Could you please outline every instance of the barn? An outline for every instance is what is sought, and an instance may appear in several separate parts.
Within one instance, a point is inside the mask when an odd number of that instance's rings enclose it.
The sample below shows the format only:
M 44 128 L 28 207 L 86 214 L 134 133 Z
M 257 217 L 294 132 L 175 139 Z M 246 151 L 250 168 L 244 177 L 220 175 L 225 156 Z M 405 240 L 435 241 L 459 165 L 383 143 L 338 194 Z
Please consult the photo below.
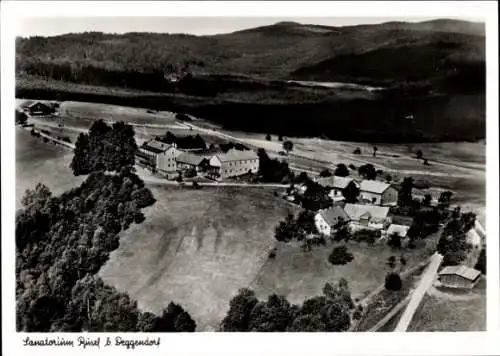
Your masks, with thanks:
M 479 279 L 481 272 L 472 268 L 465 266 L 461 265 L 459 266 L 448 266 L 442 269 L 439 273 L 439 280 L 443 286 L 447 287 L 456 288 L 473 288 Z

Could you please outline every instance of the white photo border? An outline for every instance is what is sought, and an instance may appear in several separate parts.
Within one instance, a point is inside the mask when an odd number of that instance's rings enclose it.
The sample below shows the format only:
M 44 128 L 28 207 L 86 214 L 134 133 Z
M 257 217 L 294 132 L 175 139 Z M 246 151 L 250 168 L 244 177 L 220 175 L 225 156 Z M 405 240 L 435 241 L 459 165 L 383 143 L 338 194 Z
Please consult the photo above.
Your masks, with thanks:
M 280 354 L 295 355 L 495 355 L 500 354 L 499 289 L 499 255 L 498 184 L 499 180 L 498 129 L 498 7 L 497 1 L 401 1 L 303 2 L 267 1 L 263 2 L 197 1 L 159 2 L 109 1 L 105 2 L 83 1 L 76 2 L 44 1 L 2 2 L 1 11 L 1 102 L 2 118 L 1 122 L 2 204 L 2 354 L 7 356 L 35 354 L 39 355 L 96 354 L 104 352 L 114 355 L 133 352 L 167 355 L 274 355 Z M 37 17 L 89 17 L 94 16 L 142 16 L 208 17 L 213 16 L 254 17 L 389 17 L 407 18 L 416 17 L 476 18 L 486 23 L 487 61 L 487 136 L 486 229 L 488 233 L 487 267 L 488 271 L 487 296 L 487 332 L 451 333 L 379 333 L 297 334 L 275 333 L 265 334 L 219 333 L 161 334 L 161 347 L 131 349 L 115 348 L 94 350 L 90 349 L 47 347 L 30 348 L 21 346 L 26 334 L 15 332 L 15 246 L 14 235 L 15 199 L 15 134 L 11 116 L 14 110 L 15 88 L 14 60 L 16 27 L 22 18 Z M 127 338 L 155 338 L 157 334 L 120 334 Z M 74 339 L 82 334 L 68 334 L 56 333 L 49 336 Z M 30 334 L 29 337 L 43 337 L 48 334 Z M 101 337 L 120 335 L 101 333 Z

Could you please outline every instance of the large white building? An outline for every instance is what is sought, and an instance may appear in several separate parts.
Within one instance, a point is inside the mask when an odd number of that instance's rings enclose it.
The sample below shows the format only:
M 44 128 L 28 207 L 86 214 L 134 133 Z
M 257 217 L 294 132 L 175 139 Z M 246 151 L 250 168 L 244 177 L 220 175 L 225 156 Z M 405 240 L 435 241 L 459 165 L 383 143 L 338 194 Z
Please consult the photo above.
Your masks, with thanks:
M 176 172 L 177 168 L 175 158 L 182 152 L 177 149 L 175 144 L 169 144 L 156 140 L 151 140 L 140 146 L 136 155 L 136 159 L 137 163 L 149 169 L 154 172 L 159 172 L 165 174 L 172 174 Z
M 247 150 L 243 151 L 232 149 L 226 153 L 216 154 L 209 160 L 209 164 L 207 170 L 207 177 L 216 180 L 218 180 L 241 175 L 248 173 L 257 173 L 259 166 L 259 158 L 256 152 L 252 150 Z
M 378 181 L 370 180 L 363 180 L 359 186 L 360 192 L 360 199 L 374 205 L 391 206 L 397 205 L 398 191 L 388 183 Z

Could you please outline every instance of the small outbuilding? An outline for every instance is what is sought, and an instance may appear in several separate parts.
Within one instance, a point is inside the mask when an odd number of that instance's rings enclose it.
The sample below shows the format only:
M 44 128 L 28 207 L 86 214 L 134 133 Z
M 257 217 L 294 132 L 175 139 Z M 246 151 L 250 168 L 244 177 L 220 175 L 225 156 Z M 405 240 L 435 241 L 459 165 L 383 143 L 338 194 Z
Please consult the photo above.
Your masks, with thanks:
M 448 266 L 442 269 L 439 273 L 439 280 L 443 286 L 447 287 L 456 288 L 473 288 L 479 279 L 481 272 L 477 270 L 463 265 L 457 266 Z
M 56 105 L 50 103 L 48 104 L 40 102 L 35 102 L 26 108 L 28 113 L 32 116 L 44 116 L 54 114 L 56 111 Z

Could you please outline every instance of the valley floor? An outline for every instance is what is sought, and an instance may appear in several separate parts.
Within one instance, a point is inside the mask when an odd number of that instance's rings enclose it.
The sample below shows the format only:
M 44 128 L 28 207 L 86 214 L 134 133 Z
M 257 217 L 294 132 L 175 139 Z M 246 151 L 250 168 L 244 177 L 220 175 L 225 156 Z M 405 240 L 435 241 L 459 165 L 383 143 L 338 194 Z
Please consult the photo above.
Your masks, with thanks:
M 291 302 L 300 303 L 306 298 L 319 294 L 325 282 L 334 282 L 343 277 L 347 279 L 354 297 L 362 298 L 383 282 L 387 258 L 395 253 L 385 246 L 349 246 L 356 259 L 346 266 L 332 266 L 326 259 L 333 246 L 316 247 L 310 252 L 303 252 L 298 245 L 279 246 L 276 258 L 268 259 L 269 251 L 275 247 L 274 228 L 286 214 L 297 211 L 296 207 L 272 195 L 276 188 L 256 187 L 204 187 L 200 190 L 177 187 L 150 186 L 157 202 L 144 210 L 146 220 L 140 225 L 133 225 L 121 235 L 119 249 L 112 253 L 109 261 L 100 271 L 101 278 L 137 299 L 140 307 L 145 310 L 159 311 L 172 300 L 182 304 L 198 323 L 200 330 L 214 330 L 226 312 L 229 300 L 240 287 L 252 287 L 261 299 L 274 292 L 285 295 Z M 451 146 L 447 144 L 420 145 L 411 149 L 422 149 L 431 162 L 431 166 L 423 166 L 404 145 L 380 145 L 376 158 L 371 155 L 371 145 L 349 142 L 340 142 L 317 139 L 293 138 L 294 150 L 287 158 L 292 166 L 317 172 L 326 167 L 334 168 L 337 163 L 354 164 L 371 163 L 400 180 L 407 174 L 436 186 L 438 190 L 449 189 L 454 192 L 455 203 L 477 212 L 480 221 L 484 223 L 485 189 L 484 145 L 480 143 Z M 52 122 L 37 118 L 37 125 L 75 140 L 78 134 L 87 130 L 95 118 L 126 119 L 141 126 L 134 127 L 140 141 L 169 131 L 188 134 L 199 133 L 213 142 L 234 138 L 254 147 L 265 147 L 271 156 L 281 157 L 282 144 L 273 136 L 271 143 L 262 135 L 225 131 L 199 120 L 190 128 L 180 123 L 169 113 L 150 114 L 143 110 L 102 105 L 65 102 L 60 116 Z M 31 136 L 28 131 L 16 127 L 16 205 L 18 209 L 25 189 L 32 188 L 39 182 L 46 184 L 55 195 L 81 184 L 83 177 L 74 177 L 69 167 L 72 156 L 70 150 L 45 143 Z M 452 309 L 466 310 L 467 306 L 463 301 L 437 301 L 434 295 L 424 299 L 425 310 L 448 310 L 437 323 L 427 316 L 416 317 L 414 329 L 422 330 L 463 328 L 458 321 L 446 318 L 461 318 Z M 423 249 L 406 257 L 410 265 L 419 262 L 427 252 Z M 358 146 L 363 150 L 360 156 L 351 152 Z

